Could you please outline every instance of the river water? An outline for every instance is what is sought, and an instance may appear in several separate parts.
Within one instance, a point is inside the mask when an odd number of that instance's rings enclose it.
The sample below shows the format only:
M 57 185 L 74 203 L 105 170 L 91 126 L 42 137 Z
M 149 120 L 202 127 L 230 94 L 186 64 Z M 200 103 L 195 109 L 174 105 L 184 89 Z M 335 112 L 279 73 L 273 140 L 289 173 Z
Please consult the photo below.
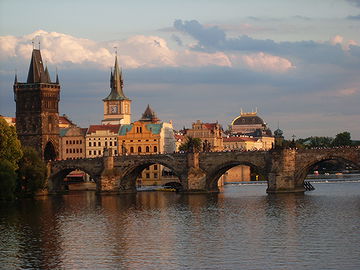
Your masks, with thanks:
M 23 200 L 14 204 L 0 204 L 0 269 L 7 269 L 265 269 L 360 269 L 360 181 L 350 183 L 314 183 L 316 190 L 301 194 L 265 195 L 266 185 L 226 185 L 220 194 L 199 194 L 185 195 L 168 192 L 143 192 L 118 196 L 97 196 L 92 192 L 76 192 L 60 196 L 42 197 L 32 200 Z

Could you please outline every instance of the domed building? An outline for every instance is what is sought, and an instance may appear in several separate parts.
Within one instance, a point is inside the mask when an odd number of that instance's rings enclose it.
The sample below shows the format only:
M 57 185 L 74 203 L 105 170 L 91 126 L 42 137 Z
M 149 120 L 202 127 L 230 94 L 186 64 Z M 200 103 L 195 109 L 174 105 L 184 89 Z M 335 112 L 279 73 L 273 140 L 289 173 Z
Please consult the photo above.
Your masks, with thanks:
M 256 139 L 257 144 L 252 146 L 252 148 L 267 150 L 271 149 L 274 145 L 274 138 L 271 131 L 267 126 L 263 119 L 258 116 L 257 112 L 243 112 L 241 111 L 240 115 L 235 118 L 232 122 L 230 126 L 230 137 L 241 137 L 244 141 L 247 137 L 250 141 L 250 139 Z M 233 145 L 228 147 L 234 147 Z
M 263 119 L 258 116 L 256 112 L 245 113 L 241 112 L 239 117 L 238 115 L 232 122 L 231 125 L 231 133 L 234 134 L 250 135 L 252 136 L 256 135 L 260 135 L 259 132 L 261 132 L 261 135 L 265 135 L 272 136 L 271 131 L 267 128 L 266 124 L 263 120 Z

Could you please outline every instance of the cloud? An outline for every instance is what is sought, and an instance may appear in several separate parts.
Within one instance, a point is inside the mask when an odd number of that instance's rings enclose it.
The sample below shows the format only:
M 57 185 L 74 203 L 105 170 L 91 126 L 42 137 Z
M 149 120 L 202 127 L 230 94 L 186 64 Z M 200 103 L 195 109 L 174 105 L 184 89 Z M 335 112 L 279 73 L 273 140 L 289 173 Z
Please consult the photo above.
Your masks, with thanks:
M 348 20 L 360 20 L 360 14 L 358 15 L 353 15 L 355 16 L 350 15 L 346 17 Z
M 358 45 L 356 41 L 352 40 L 344 40 L 343 36 L 337 35 L 329 39 L 330 44 L 334 45 L 338 45 L 342 46 L 343 50 L 348 51 L 350 48 L 350 46 L 356 46 Z
M 0 36 L 0 60 L 4 62 L 20 58 L 27 62 L 30 57 L 33 45 L 30 43 L 35 39 L 35 47 L 40 43 L 43 59 L 47 63 L 55 65 L 61 68 L 78 67 L 96 67 L 104 69 L 113 65 L 114 59 L 114 47 L 117 47 L 121 65 L 125 68 L 136 68 L 145 67 L 150 68 L 168 66 L 166 67 L 189 66 L 195 67 L 211 65 L 226 66 L 231 66 L 231 63 L 226 55 L 220 52 L 199 52 L 186 50 L 178 51 L 171 49 L 168 45 L 165 39 L 157 36 L 147 36 L 141 35 L 133 36 L 128 39 L 108 42 L 97 42 L 87 39 L 78 38 L 73 36 L 55 32 L 48 32 L 40 30 L 22 37 L 6 36 Z M 177 42 L 181 42 L 180 37 Z
M 267 54 L 262 52 L 258 52 L 260 53 L 245 55 L 241 56 L 242 59 L 246 66 L 253 70 L 265 72 L 269 71 L 272 72 L 279 72 L 279 73 L 288 71 L 290 69 L 294 68 L 294 66 L 288 59 L 272 55 Z
M 348 2 L 356 6 L 360 7 L 360 0 L 347 0 Z
M 358 88 L 345 88 L 334 92 L 334 96 L 341 97 L 347 97 L 357 95 L 360 91 Z

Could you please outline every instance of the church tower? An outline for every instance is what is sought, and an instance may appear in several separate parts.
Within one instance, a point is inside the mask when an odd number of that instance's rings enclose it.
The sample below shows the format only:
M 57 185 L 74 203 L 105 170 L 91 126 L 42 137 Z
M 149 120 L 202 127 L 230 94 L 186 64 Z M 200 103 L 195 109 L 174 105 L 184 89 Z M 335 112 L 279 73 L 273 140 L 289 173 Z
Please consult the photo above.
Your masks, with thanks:
M 110 80 L 110 84 L 111 92 L 107 97 L 103 99 L 104 105 L 104 120 L 102 120 L 102 125 L 111 124 L 131 124 L 131 100 L 124 95 L 123 90 L 123 83 L 122 72 L 119 68 L 117 59 L 116 55 L 115 60 L 114 71 L 111 71 Z
M 47 67 L 44 69 L 43 61 L 41 56 L 40 49 L 33 49 L 27 80 L 23 83 L 17 81 L 17 75 L 15 75 L 14 88 L 14 97 L 16 104 L 16 129 L 18 137 L 23 146 L 29 146 L 35 148 L 41 155 L 44 160 L 55 160 L 59 154 L 59 122 L 58 105 L 60 98 L 60 86 L 57 74 L 56 77 L 56 82 L 51 82 L 50 76 Z

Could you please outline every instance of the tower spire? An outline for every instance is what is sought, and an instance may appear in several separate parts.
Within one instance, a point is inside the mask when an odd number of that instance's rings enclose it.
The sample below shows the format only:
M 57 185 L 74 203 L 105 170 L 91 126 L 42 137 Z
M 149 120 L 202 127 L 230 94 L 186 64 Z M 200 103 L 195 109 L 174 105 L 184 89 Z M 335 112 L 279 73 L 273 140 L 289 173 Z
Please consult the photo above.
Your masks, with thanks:
M 111 72 L 110 77 L 110 82 L 111 92 L 107 98 L 104 99 L 106 100 L 118 100 L 129 99 L 124 95 L 123 90 L 123 86 L 122 71 L 119 67 L 118 63 L 117 54 L 115 57 L 115 61 L 114 68 Z
M 15 68 L 15 73 L 14 84 L 17 84 L 17 80 L 18 82 L 17 77 L 17 71 Z

